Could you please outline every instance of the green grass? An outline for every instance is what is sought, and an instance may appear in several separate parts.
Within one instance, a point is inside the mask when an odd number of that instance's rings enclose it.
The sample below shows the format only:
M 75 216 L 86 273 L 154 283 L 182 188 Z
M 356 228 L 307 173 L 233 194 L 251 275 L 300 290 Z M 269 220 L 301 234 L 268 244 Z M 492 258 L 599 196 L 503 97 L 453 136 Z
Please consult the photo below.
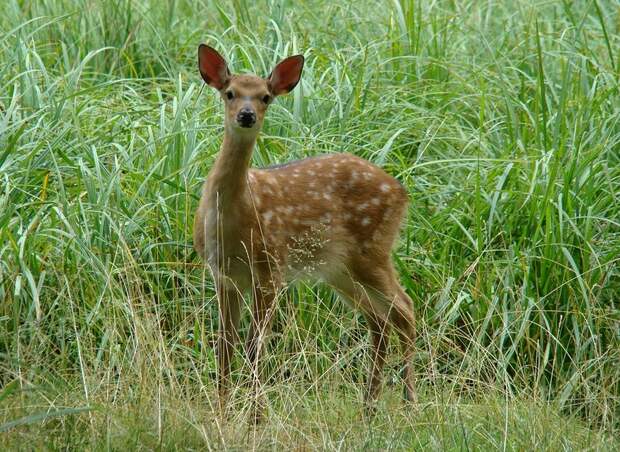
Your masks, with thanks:
M 0 443 L 16 448 L 29 444 L 54 448 L 166 448 L 279 447 L 315 448 L 548 449 L 617 448 L 620 429 L 620 226 L 620 10 L 614 1 L 530 2 L 467 2 L 397 0 L 380 2 L 169 1 L 7 0 L 0 17 L 0 408 Z M 222 131 L 222 108 L 212 90 L 204 88 L 195 64 L 198 43 L 207 42 L 225 54 L 235 71 L 266 75 L 281 57 L 300 52 L 307 56 L 301 86 L 271 107 L 253 159 L 257 166 L 328 152 L 347 151 L 374 161 L 403 182 L 410 192 L 411 207 L 395 257 L 403 284 L 415 301 L 419 332 L 416 366 L 421 403 L 415 411 L 398 401 L 398 360 L 393 356 L 384 375 L 388 382 L 374 422 L 361 418 L 361 390 L 369 363 L 363 320 L 320 286 L 299 285 L 280 304 L 267 359 L 269 408 L 264 425 L 254 432 L 245 421 L 244 388 L 236 388 L 237 409 L 228 423 L 215 416 L 213 341 L 218 324 L 212 281 L 191 247 L 191 226 L 201 184 L 217 153 Z M 248 370 L 239 356 L 236 373 L 241 381 Z
M 562 450 L 602 450 L 617 447 L 617 442 L 600 432 L 594 432 L 581 422 L 558 415 L 556 409 L 532 400 L 513 401 L 508 405 L 496 394 L 456 402 L 447 394 L 425 394 L 424 398 L 432 401 L 415 410 L 402 408 L 402 402 L 392 393 L 382 399 L 377 416 L 370 422 L 361 415 L 358 400 L 350 395 L 355 391 L 351 384 L 330 382 L 333 388 L 309 389 L 297 384 L 281 384 L 269 391 L 272 408 L 269 422 L 250 428 L 249 415 L 241 401 L 233 415 L 227 422 L 217 418 L 210 406 L 211 399 L 203 394 L 185 394 L 172 399 L 162 387 L 153 400 L 141 401 L 137 398 L 127 398 L 102 406 L 95 403 L 79 415 L 62 412 L 64 406 L 80 403 L 79 399 L 63 396 L 56 397 L 54 410 L 44 403 L 31 403 L 28 397 L 21 411 L 11 411 L 21 423 L 13 429 L 6 445 L 16 449 L 25 444 L 34 449 L 62 449 L 68 444 L 74 449 L 83 450 L 184 449 L 283 450 L 493 450 L 506 448 L 510 450 Z M 39 414 L 47 420 L 43 426 Z

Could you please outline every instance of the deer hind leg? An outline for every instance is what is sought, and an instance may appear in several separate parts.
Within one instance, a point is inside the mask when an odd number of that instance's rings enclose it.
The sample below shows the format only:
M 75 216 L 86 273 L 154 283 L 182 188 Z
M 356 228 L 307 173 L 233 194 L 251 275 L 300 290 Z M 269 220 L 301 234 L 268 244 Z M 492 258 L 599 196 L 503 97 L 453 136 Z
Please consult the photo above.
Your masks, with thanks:
M 371 414 L 374 410 L 374 404 L 380 391 L 382 383 L 382 374 L 386 359 L 387 350 L 389 339 L 390 328 L 389 323 L 372 314 L 365 313 L 365 317 L 367 321 L 370 333 L 372 346 L 371 371 L 369 376 L 367 392 L 365 399 L 367 409 Z
M 390 327 L 387 316 L 383 313 L 375 309 L 376 303 L 374 303 L 367 289 L 351 275 L 347 273 L 326 279 L 328 284 L 344 297 L 353 307 L 359 309 L 363 314 L 368 325 L 372 349 L 371 362 L 371 367 L 367 382 L 367 388 L 365 396 L 365 403 L 368 414 L 372 414 L 374 410 L 374 404 L 381 389 L 383 368 L 385 363 L 389 339 Z
M 395 293 L 394 302 L 394 307 L 391 311 L 391 322 L 394 326 L 398 334 L 403 356 L 403 370 L 402 376 L 404 384 L 404 398 L 411 402 L 416 402 L 415 383 L 412 366 L 412 362 L 415 351 L 415 341 L 416 337 L 415 322 L 415 318 L 412 300 L 405 292 L 395 278 L 393 284 Z
M 359 282 L 364 285 L 370 297 L 373 311 L 382 315 L 396 331 L 398 335 L 403 356 L 403 366 L 404 398 L 410 401 L 416 401 L 414 379 L 411 364 L 415 350 L 415 319 L 412 301 L 402 288 L 397 280 L 395 271 L 391 263 L 388 259 L 384 265 L 373 267 L 369 266 L 365 268 L 373 268 L 371 272 L 358 273 Z

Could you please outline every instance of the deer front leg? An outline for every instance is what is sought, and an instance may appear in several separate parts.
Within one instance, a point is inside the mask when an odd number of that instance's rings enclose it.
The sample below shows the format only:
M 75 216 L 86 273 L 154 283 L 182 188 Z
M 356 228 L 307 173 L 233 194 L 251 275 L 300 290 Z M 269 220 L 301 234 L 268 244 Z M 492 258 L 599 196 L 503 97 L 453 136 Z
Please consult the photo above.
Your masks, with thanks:
M 269 332 L 272 319 L 275 313 L 276 303 L 278 292 L 277 285 L 273 284 L 265 285 L 257 284 L 254 291 L 254 301 L 252 311 L 252 317 L 248 335 L 246 342 L 246 352 L 251 371 L 251 378 L 254 400 L 254 420 L 259 421 L 264 407 L 264 396 L 261 392 L 261 369 L 259 364 L 262 357 L 265 339 Z
M 231 382 L 230 383 L 231 363 L 235 345 L 239 339 L 238 330 L 242 297 L 238 290 L 234 287 L 229 287 L 225 284 L 221 284 L 217 294 L 219 307 L 219 331 L 217 345 L 217 352 L 218 370 L 217 381 L 220 411 L 224 414 L 226 410 Z
M 261 354 L 265 337 L 268 333 L 274 312 L 276 294 L 274 290 L 256 287 L 252 312 L 252 317 L 248 335 L 246 342 L 246 350 L 248 361 L 252 367 L 253 375 L 257 375 L 256 369 L 257 363 Z

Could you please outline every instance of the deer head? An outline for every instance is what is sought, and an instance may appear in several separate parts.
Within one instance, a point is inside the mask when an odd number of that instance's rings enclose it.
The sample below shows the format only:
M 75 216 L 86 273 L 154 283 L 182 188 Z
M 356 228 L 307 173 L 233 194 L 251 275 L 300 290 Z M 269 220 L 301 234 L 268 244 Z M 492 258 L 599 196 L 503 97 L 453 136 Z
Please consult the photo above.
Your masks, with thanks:
M 228 133 L 250 137 L 255 137 L 262 127 L 264 116 L 269 106 L 275 97 L 290 92 L 299 82 L 305 58 L 301 55 L 297 55 L 286 58 L 277 65 L 268 77 L 262 78 L 255 75 L 232 75 L 224 58 L 214 49 L 204 44 L 200 44 L 198 51 L 199 70 L 204 81 L 219 92 L 224 102 L 225 108 L 225 128 Z

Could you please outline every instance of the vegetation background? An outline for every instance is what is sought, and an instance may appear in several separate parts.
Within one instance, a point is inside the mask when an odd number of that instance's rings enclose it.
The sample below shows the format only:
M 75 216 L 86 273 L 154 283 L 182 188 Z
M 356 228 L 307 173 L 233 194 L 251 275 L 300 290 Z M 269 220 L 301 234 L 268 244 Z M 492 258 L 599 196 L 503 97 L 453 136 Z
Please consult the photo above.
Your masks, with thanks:
M 612 449 L 620 447 L 620 265 L 620 4 L 612 0 L 536 1 L 433 1 L 119 0 L 4 0 L 0 20 L 0 441 L 7 448 L 170 449 L 274 448 L 321 449 Z M 253 162 L 259 166 L 330 152 L 348 151 L 381 165 L 408 187 L 412 204 L 395 257 L 403 283 L 415 301 L 419 333 L 416 369 L 421 404 L 412 406 L 401 403 L 397 359 L 390 361 L 376 419 L 365 420 L 361 412 L 362 388 L 369 364 L 364 321 L 320 285 L 300 284 L 281 303 L 267 357 L 269 410 L 264 425 L 249 427 L 247 389 L 235 386 L 232 419 L 219 419 L 215 411 L 213 339 L 218 323 L 212 281 L 191 247 L 191 226 L 201 184 L 218 150 L 222 129 L 222 107 L 217 96 L 201 82 L 196 65 L 197 45 L 205 41 L 225 54 L 235 71 L 266 75 L 279 59 L 299 51 L 308 57 L 300 87 L 271 107 Z M 241 381 L 248 368 L 239 355 L 235 372 Z

